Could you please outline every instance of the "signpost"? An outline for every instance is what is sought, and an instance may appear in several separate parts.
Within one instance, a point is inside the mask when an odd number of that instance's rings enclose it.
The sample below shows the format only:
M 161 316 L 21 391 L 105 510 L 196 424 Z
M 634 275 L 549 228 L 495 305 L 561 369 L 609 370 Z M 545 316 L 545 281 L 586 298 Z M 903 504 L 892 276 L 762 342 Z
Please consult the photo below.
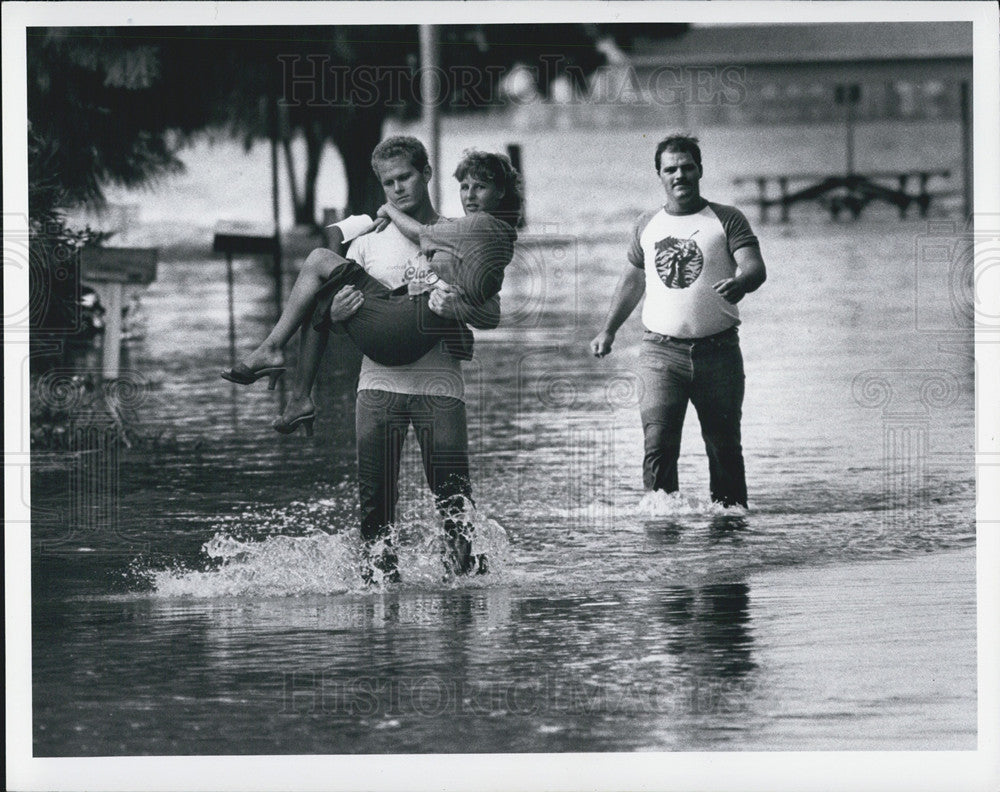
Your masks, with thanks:
M 213 252 L 226 255 L 230 356 L 231 360 L 235 362 L 235 332 L 233 255 L 268 256 L 272 257 L 274 270 L 280 284 L 281 260 L 281 247 L 277 224 L 272 225 L 235 221 L 220 221 L 215 228 L 213 244 Z M 280 287 L 278 285 L 276 297 L 280 298 Z M 280 302 L 278 306 L 280 316 Z

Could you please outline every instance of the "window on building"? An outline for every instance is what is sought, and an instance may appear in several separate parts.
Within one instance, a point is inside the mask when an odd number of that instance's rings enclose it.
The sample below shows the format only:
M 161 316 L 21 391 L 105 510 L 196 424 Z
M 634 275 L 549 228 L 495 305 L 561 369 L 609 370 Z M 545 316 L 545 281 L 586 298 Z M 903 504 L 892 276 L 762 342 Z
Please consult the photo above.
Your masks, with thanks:
M 931 118 L 943 118 L 947 113 L 947 94 L 945 82 L 935 79 L 924 82 L 922 93 L 923 104 L 925 109 L 926 117 Z
M 908 81 L 896 81 L 893 85 L 897 106 L 897 111 L 899 116 L 905 118 L 909 118 L 917 115 L 917 86 Z

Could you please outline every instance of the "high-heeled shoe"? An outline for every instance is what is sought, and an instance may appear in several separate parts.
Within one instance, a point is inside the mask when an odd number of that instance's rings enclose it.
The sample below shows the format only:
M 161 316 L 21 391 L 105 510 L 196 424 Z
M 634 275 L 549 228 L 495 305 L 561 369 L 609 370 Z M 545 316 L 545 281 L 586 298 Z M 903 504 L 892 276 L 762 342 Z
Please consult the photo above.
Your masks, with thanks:
M 290 434 L 295 432 L 300 424 L 304 426 L 307 437 L 313 437 L 313 426 L 316 414 L 315 410 L 299 415 L 286 422 L 281 416 L 272 422 L 272 427 L 276 431 L 282 434 Z
M 285 366 L 266 366 L 253 370 L 241 362 L 229 369 L 225 369 L 221 373 L 222 378 L 234 383 L 244 385 L 251 384 L 264 377 L 269 377 L 268 390 L 274 390 L 277 381 L 287 370 Z

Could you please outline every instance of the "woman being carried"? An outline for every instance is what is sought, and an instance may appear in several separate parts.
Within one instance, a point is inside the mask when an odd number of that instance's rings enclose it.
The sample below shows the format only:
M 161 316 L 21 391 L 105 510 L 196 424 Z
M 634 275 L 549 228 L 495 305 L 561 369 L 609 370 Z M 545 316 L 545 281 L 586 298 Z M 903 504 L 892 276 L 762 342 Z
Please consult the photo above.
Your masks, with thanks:
M 355 262 L 324 250 L 322 256 L 309 256 L 301 269 L 283 313 L 267 338 L 238 365 L 221 373 L 225 379 L 245 385 L 268 376 L 270 389 L 285 371 L 280 350 L 309 317 L 317 330 L 330 328 L 329 309 L 334 296 L 347 285 L 360 291 L 362 303 L 354 314 L 337 325 L 349 335 L 365 356 L 383 365 L 396 366 L 414 362 L 443 340 L 453 355 L 468 359 L 472 335 L 462 322 L 441 317 L 429 308 L 429 293 L 445 284 L 455 287 L 473 309 L 480 306 L 500 291 L 505 267 L 510 263 L 521 209 L 520 177 L 505 155 L 468 151 L 455 171 L 466 217 L 453 221 L 442 220 L 432 225 L 423 225 L 388 203 L 379 209 L 375 230 L 391 221 L 412 241 L 418 243 L 428 262 L 427 273 L 416 273 L 408 285 L 390 291 Z M 308 404 L 272 424 L 278 432 L 291 433 L 302 423 L 310 434 L 315 413 L 307 394 Z M 305 374 L 308 384 L 314 380 L 320 357 L 316 355 Z

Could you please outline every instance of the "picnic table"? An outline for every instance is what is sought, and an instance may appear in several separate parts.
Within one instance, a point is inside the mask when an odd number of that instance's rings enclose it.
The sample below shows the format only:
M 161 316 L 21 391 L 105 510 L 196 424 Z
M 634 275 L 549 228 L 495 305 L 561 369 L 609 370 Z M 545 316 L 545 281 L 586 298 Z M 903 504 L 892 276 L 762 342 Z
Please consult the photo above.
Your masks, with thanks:
M 941 169 L 897 169 L 862 173 L 798 172 L 769 173 L 743 176 L 734 179 L 733 185 L 756 184 L 757 195 L 747 200 L 758 204 L 760 221 L 767 222 L 769 207 L 780 207 L 782 223 L 788 221 L 790 207 L 798 202 L 817 200 L 828 209 L 835 220 L 846 210 L 856 220 L 868 204 L 877 200 L 897 206 L 900 218 L 905 217 L 909 208 L 914 205 L 918 207 L 921 217 L 926 217 L 932 198 L 951 193 L 929 188 L 934 179 L 947 179 L 951 172 Z

